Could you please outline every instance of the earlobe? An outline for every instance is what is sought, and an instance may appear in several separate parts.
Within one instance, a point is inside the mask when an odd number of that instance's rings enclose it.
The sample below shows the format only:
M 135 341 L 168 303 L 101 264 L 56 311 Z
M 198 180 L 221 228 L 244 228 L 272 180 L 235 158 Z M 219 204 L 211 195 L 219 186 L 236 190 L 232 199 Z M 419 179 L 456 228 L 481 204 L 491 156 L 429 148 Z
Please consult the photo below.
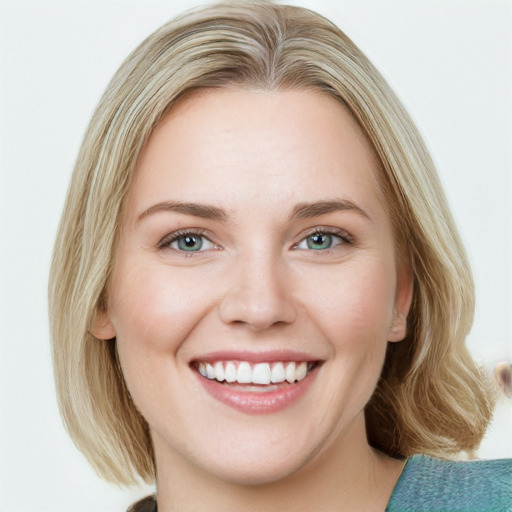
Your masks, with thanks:
M 405 338 L 407 330 L 407 318 L 403 313 L 399 312 L 395 312 L 392 324 L 388 336 L 388 342 L 397 342 L 401 341 Z
M 115 329 L 106 311 L 97 311 L 90 330 L 91 334 L 95 337 L 101 340 L 109 340 L 115 338 L 116 334 Z
M 393 319 L 388 336 L 388 342 L 397 342 L 401 341 L 405 338 L 407 331 L 407 318 L 413 298 L 414 282 L 412 270 L 408 267 L 400 272 L 395 299 L 395 305 Z

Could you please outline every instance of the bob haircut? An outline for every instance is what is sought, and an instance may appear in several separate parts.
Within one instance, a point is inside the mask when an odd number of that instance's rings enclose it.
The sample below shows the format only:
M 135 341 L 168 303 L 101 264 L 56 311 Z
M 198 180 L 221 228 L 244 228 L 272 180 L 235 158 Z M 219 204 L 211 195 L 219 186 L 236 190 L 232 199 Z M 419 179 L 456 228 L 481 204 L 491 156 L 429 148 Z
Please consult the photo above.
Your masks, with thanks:
M 398 253 L 410 264 L 414 277 L 414 295 L 408 318 L 408 334 L 401 343 L 389 343 L 381 378 L 366 411 L 369 444 L 389 455 L 399 457 L 420 453 L 446 457 L 477 448 L 490 419 L 493 403 L 489 386 L 463 344 L 473 322 L 474 292 L 470 268 L 429 153 L 409 115 L 378 71 L 344 33 L 325 18 L 307 9 L 273 4 L 269 1 L 229 1 L 189 11 L 161 27 L 132 52 L 114 76 L 93 115 L 77 159 L 55 245 L 49 288 L 51 332 L 56 383 L 62 417 L 73 440 L 102 478 L 121 485 L 155 481 L 155 461 L 148 425 L 130 398 L 117 357 L 115 340 L 98 340 L 89 332 L 98 311 L 104 311 L 108 302 L 108 285 L 115 263 L 119 224 L 140 150 L 162 117 L 179 101 L 204 88 L 238 88 L 263 91 L 294 89 L 321 91 L 337 99 L 353 115 L 373 147 L 380 163 L 377 178 L 392 220 Z

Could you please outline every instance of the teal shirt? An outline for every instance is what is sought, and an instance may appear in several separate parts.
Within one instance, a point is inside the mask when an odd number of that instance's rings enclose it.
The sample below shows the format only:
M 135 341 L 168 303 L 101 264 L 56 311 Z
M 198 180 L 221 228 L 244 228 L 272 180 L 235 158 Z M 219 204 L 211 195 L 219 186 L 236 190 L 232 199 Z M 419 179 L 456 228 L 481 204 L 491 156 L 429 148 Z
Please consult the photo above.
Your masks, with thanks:
M 447 461 L 419 455 L 409 459 L 395 487 L 387 507 L 386 512 L 494 512 L 512 512 L 512 459 L 491 460 Z
M 512 459 L 461 461 L 447 461 L 420 455 L 409 458 L 391 496 L 385 512 L 512 512 Z M 157 512 L 157 505 L 153 495 L 131 506 L 127 512 Z

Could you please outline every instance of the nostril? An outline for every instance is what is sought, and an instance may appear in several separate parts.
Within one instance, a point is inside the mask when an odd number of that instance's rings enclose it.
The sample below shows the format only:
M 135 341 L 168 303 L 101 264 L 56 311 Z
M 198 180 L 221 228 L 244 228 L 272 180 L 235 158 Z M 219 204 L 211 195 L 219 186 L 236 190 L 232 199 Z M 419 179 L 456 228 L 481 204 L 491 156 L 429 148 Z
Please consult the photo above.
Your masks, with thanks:
M 275 280 L 272 282 L 256 283 L 251 280 L 242 283 L 235 289 L 227 292 L 220 303 L 219 312 L 221 319 L 224 323 L 236 326 L 245 326 L 253 330 L 265 330 L 280 325 L 289 324 L 295 321 L 297 314 L 293 299 L 287 292 L 285 288 L 280 286 Z

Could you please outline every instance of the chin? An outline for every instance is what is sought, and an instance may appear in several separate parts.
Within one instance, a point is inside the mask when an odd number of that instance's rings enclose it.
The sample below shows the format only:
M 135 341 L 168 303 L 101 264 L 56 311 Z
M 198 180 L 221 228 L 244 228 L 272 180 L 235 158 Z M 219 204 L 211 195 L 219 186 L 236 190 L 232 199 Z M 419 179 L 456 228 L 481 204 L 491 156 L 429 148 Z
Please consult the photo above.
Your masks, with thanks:
M 221 467 L 212 467 L 209 472 L 218 479 L 231 484 L 241 486 L 251 486 L 255 487 L 265 485 L 269 485 L 286 479 L 291 477 L 304 468 L 308 461 L 296 460 L 285 460 L 279 461 L 266 459 L 259 460 L 254 463 L 248 464 L 247 461 L 240 461 L 227 467 L 224 465 Z
M 172 443 L 169 438 L 152 433 L 157 459 L 157 466 L 172 468 L 181 473 L 189 473 L 201 478 L 207 475 L 215 481 L 241 486 L 256 486 L 267 485 L 286 480 L 309 466 L 322 450 L 327 441 L 314 435 L 312 431 L 305 428 L 305 435 L 297 437 L 297 431 L 291 431 L 282 424 L 277 428 L 252 428 L 246 424 L 244 429 L 231 429 L 231 435 L 220 438 L 209 435 L 203 431 L 202 436 L 196 435 L 197 442 L 192 444 L 184 444 L 174 439 Z

